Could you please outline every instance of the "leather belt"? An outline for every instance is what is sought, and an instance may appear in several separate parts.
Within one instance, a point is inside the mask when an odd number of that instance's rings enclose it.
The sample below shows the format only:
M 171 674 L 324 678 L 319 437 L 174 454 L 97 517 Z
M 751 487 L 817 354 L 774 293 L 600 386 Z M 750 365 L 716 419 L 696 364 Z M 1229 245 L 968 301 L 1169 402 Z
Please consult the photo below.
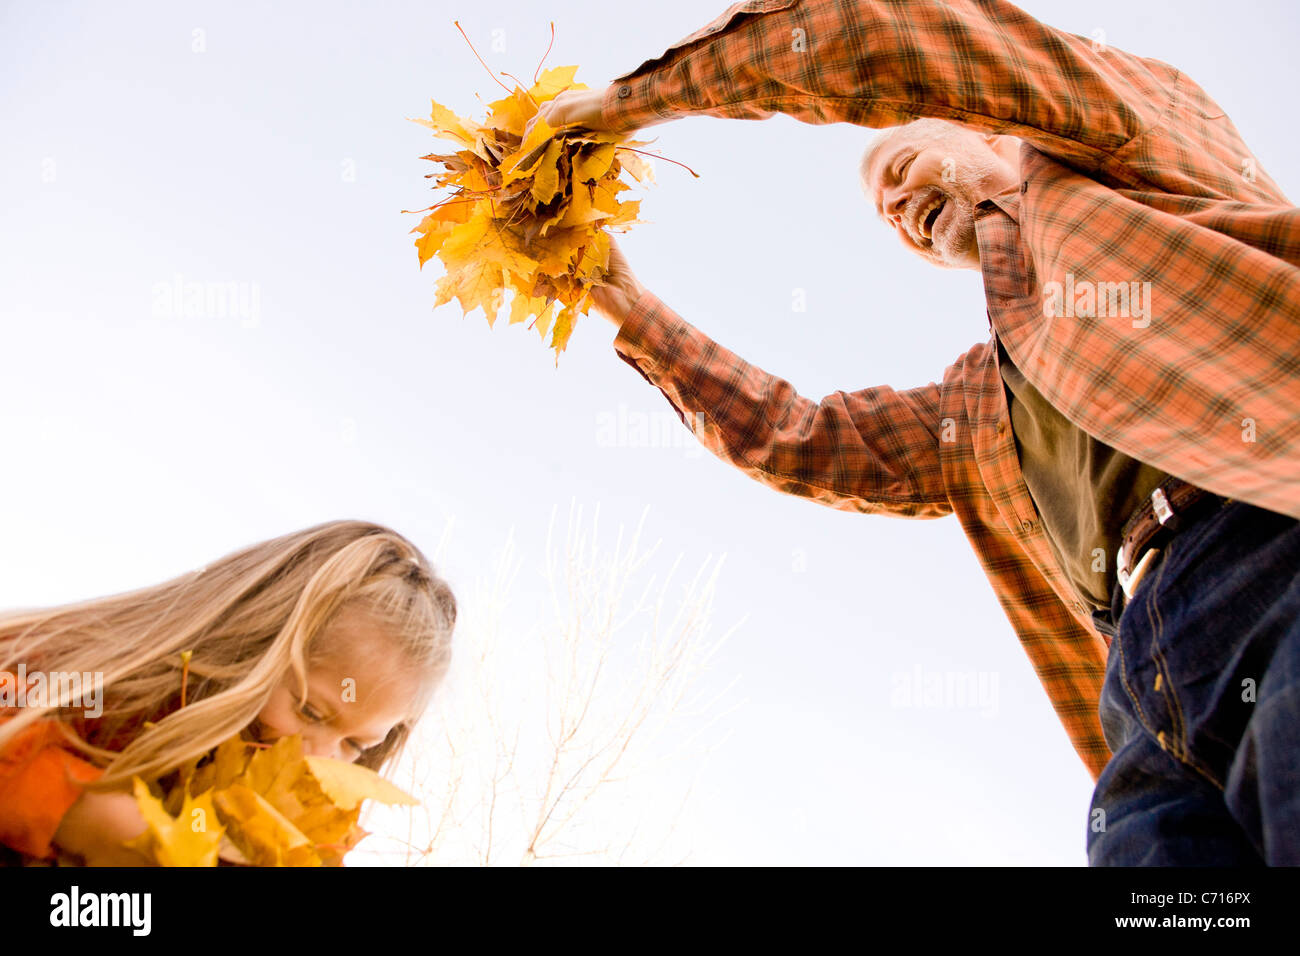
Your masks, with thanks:
M 1117 576 L 1127 602 L 1167 541 L 1188 525 L 1193 518 L 1221 506 L 1230 500 L 1171 476 L 1154 489 L 1146 502 L 1133 513 L 1121 531 L 1121 543 L 1117 557 Z

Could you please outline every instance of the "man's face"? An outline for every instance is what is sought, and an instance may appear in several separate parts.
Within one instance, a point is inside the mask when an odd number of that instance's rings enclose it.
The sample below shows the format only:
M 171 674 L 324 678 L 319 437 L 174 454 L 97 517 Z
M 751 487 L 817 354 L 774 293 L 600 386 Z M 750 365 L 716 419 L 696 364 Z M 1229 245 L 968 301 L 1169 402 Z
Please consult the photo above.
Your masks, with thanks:
M 994 138 L 996 146 L 974 131 L 955 128 L 952 136 L 940 142 L 904 132 L 885 143 L 873 158 L 869 174 L 870 189 L 880 216 L 899 236 L 906 249 L 941 267 L 979 269 L 979 258 L 975 232 L 974 213 L 977 203 L 1014 185 L 1018 179 L 1017 141 L 1008 137 Z

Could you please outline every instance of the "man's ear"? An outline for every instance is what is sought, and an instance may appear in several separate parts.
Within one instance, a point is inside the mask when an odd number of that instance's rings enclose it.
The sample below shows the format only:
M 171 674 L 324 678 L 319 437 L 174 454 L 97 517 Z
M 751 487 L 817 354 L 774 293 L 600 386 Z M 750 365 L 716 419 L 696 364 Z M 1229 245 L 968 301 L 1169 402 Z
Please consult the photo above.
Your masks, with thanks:
M 1017 137 L 1005 134 L 997 134 L 985 133 L 980 136 L 990 149 L 1009 162 L 1018 164 L 1020 139 Z

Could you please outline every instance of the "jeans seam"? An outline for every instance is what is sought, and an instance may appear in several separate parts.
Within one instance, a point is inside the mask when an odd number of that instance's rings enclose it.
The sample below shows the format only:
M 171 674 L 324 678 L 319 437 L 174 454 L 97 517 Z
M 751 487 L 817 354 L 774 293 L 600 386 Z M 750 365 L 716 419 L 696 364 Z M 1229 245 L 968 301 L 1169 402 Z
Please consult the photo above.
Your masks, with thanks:
M 1146 731 L 1154 736 L 1154 732 L 1148 723 L 1138 697 L 1134 692 L 1131 685 L 1126 664 L 1122 638 L 1117 634 L 1116 641 L 1116 647 L 1119 658 L 1118 662 L 1120 680 L 1125 692 L 1129 698 L 1139 722 Z
M 1171 732 L 1175 740 L 1176 751 L 1173 756 L 1179 756 L 1179 751 L 1185 752 L 1185 724 L 1180 703 L 1174 693 L 1167 660 L 1160 650 L 1160 640 L 1163 634 L 1163 617 L 1154 596 L 1160 585 L 1166 565 L 1162 559 L 1155 571 L 1155 579 L 1152 584 L 1151 598 L 1145 605 L 1152 633 L 1150 651 L 1158 673 L 1161 678 L 1161 690 L 1157 692 L 1165 700 L 1171 723 Z
M 1151 653 L 1161 680 L 1162 688 L 1159 692 L 1169 707 L 1173 745 L 1170 755 L 1194 770 L 1213 784 L 1222 792 L 1225 786 L 1196 758 L 1191 754 L 1183 709 L 1170 673 L 1167 660 L 1160 649 L 1160 640 L 1163 634 L 1163 618 L 1155 600 L 1155 594 L 1161 582 L 1168 558 L 1167 553 L 1155 570 L 1155 575 L 1146 604 L 1148 619 L 1152 625 Z

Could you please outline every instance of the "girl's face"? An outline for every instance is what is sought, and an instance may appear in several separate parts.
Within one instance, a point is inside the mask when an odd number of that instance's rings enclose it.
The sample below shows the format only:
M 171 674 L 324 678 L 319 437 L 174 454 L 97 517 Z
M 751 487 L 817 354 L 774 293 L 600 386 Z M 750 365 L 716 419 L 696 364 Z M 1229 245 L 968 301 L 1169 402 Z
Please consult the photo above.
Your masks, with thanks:
M 331 649 L 330 657 L 310 662 L 307 669 L 307 698 L 300 701 L 293 671 L 287 671 L 256 720 L 253 730 L 261 741 L 270 741 L 282 736 L 302 734 L 304 754 L 353 761 L 365 750 L 382 743 L 393 728 L 411 717 L 413 704 L 421 690 L 418 678 L 403 667 L 402 657 L 383 630 L 361 613 L 344 610 L 319 638 L 321 645 Z

